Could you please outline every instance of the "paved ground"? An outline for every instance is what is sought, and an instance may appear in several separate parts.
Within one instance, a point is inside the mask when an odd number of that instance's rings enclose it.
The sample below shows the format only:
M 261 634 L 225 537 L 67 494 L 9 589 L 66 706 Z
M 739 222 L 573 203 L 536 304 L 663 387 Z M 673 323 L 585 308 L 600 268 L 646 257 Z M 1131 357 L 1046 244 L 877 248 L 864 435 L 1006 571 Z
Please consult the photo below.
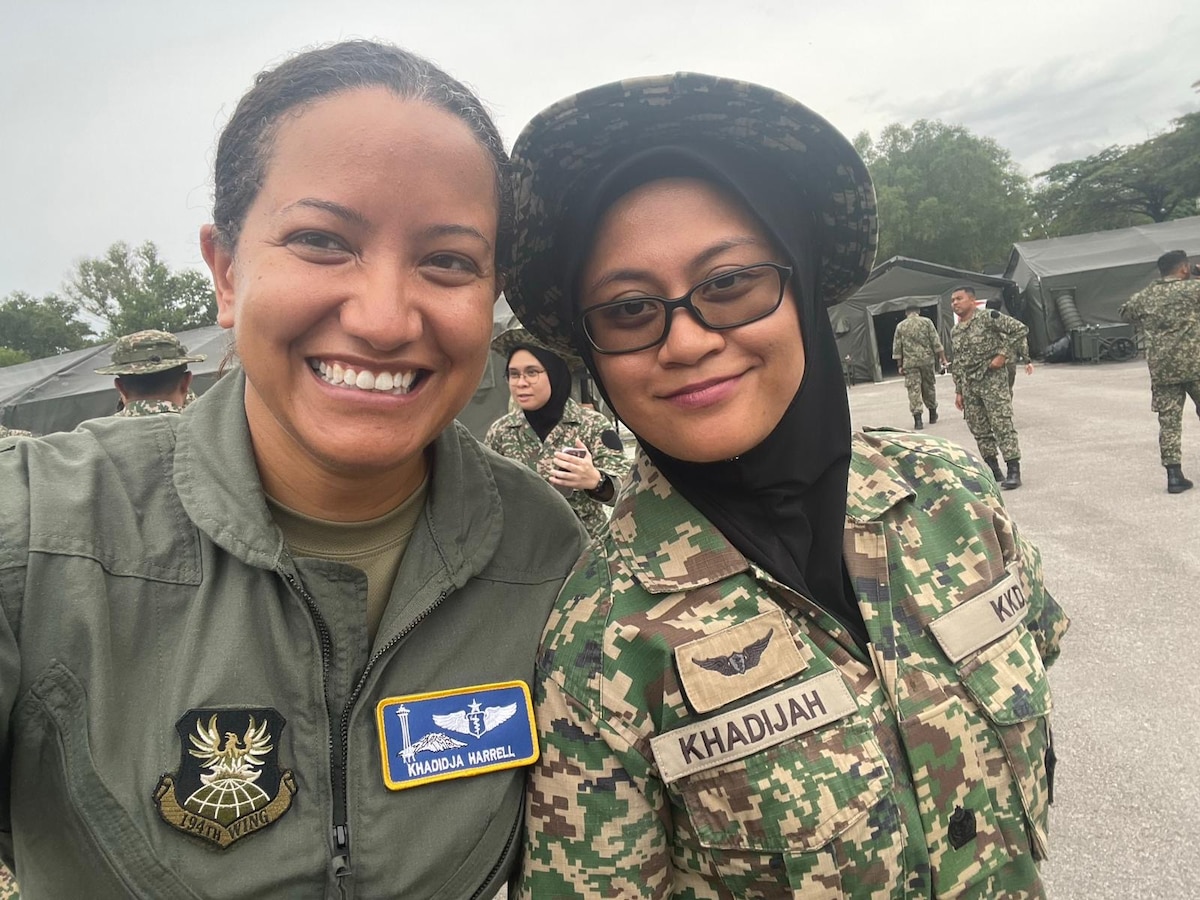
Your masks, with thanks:
M 1039 366 L 1031 377 L 1018 370 L 1014 404 L 1022 449 L 1023 487 L 1004 496 L 1020 527 L 1043 551 L 1046 583 L 1074 619 L 1060 659 L 1051 671 L 1055 703 L 1054 730 L 1059 759 L 1051 826 L 1052 856 L 1043 869 L 1054 900 L 1115 900 L 1200 897 L 1200 600 L 1200 422 L 1189 402 L 1184 418 L 1183 471 L 1199 483 L 1191 492 L 1168 496 L 1158 459 L 1156 418 L 1149 408 L 1149 383 L 1144 360 L 1120 364 Z M 849 392 L 855 427 L 878 425 L 912 426 L 902 379 L 855 386 Z M 952 380 L 938 377 L 941 420 L 928 431 L 976 448 L 953 402 Z

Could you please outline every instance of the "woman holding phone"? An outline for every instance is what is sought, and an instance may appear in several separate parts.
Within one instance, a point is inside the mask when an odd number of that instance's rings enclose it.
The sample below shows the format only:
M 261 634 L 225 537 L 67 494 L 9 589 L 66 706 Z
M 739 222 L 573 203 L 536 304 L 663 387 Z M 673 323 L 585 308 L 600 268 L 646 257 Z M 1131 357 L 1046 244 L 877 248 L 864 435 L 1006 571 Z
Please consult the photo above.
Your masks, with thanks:
M 520 409 L 497 419 L 486 433 L 485 444 L 503 456 L 528 466 L 560 491 L 592 537 L 599 534 L 607 522 L 617 486 L 628 473 L 631 463 L 612 424 L 603 414 L 582 406 L 571 397 L 572 376 L 567 362 L 521 327 L 506 331 L 493 341 L 493 350 L 506 358 L 505 375 L 513 400 Z

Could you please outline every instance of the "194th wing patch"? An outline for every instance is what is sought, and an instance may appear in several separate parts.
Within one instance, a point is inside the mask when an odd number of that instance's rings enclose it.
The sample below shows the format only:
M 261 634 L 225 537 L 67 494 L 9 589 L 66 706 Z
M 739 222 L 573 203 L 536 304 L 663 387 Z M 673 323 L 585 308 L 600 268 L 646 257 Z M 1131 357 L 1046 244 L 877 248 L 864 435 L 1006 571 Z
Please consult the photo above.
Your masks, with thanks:
M 278 758 L 278 740 L 287 721 L 275 709 L 191 709 L 175 725 L 182 749 L 179 771 L 162 775 L 153 796 L 162 818 L 175 828 L 225 848 L 279 819 L 290 807 L 297 788 L 292 770 L 280 770 Z

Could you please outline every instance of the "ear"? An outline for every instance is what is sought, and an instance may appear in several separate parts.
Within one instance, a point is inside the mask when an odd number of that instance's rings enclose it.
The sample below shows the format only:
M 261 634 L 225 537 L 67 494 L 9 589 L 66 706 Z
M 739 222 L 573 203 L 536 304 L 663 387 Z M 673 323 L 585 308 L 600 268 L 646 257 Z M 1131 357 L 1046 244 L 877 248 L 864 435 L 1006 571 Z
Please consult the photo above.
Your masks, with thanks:
M 232 252 L 226 248 L 225 242 L 220 239 L 215 224 L 205 224 L 200 229 L 200 244 L 203 257 L 212 275 L 218 307 L 218 323 L 224 328 L 233 328 L 235 319 L 234 257 Z
M 119 378 L 114 378 L 113 384 L 119 395 L 120 399 L 123 404 L 128 403 L 129 399 L 123 387 Z

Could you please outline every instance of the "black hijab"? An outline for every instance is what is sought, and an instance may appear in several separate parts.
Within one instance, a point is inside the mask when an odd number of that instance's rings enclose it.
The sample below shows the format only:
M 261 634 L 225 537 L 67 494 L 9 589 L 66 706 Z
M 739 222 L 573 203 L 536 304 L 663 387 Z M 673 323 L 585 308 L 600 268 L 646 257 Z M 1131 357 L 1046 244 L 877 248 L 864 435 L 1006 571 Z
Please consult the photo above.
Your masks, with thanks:
M 571 390 L 571 377 L 569 367 L 558 355 L 544 348 L 530 344 L 517 344 L 509 353 L 506 365 L 510 366 L 513 355 L 522 349 L 532 354 L 542 365 L 551 386 L 551 396 L 540 409 L 523 411 L 527 421 L 542 443 L 560 420 Z
M 802 383 L 776 427 L 761 443 L 733 459 L 710 463 L 694 463 L 672 457 L 637 437 L 650 458 L 680 493 L 708 518 L 739 551 L 787 586 L 808 597 L 848 626 L 858 642 L 865 643 L 865 626 L 843 563 L 842 547 L 851 438 L 849 410 L 836 343 L 822 297 L 818 296 L 819 256 L 815 224 L 798 188 L 782 173 L 732 147 L 715 145 L 656 148 L 635 153 L 617 164 L 576 204 L 568 217 L 564 280 L 567 321 L 574 321 L 577 281 L 603 213 L 619 198 L 639 186 L 667 177 L 698 177 L 739 198 L 763 226 L 794 270 L 789 284 L 798 310 L 806 362 Z M 579 348 L 602 393 L 609 399 L 586 339 L 578 339 Z

